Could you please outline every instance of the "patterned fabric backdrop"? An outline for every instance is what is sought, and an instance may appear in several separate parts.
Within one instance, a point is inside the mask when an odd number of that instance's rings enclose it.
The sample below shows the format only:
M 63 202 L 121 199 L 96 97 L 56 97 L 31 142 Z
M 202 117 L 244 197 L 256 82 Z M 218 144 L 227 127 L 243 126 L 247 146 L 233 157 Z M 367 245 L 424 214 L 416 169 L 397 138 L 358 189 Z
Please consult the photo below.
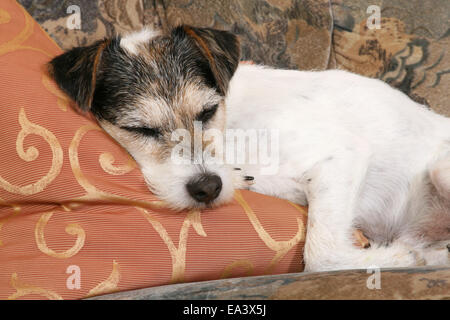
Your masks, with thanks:
M 398 88 L 415 100 L 429 106 L 440 113 L 450 116 L 450 0 L 365 0 L 361 1 L 345 0 L 339 0 L 333 5 L 334 19 L 334 45 L 336 65 L 341 68 L 371 77 L 379 78 Z M 367 9 L 371 5 L 378 5 L 381 9 L 381 29 L 367 29 L 366 22 L 368 16 Z
M 282 68 L 313 70 L 339 68 L 382 79 L 435 110 L 450 116 L 449 96 L 450 90 L 450 37 L 449 24 L 450 2 L 446 0 L 242 0 L 62 0 L 18 0 L 25 9 L 12 0 L 1 0 L 0 5 L 0 100 L 2 132 L 0 141 L 0 298 L 79 298 L 114 291 L 186 281 L 194 281 L 224 277 L 300 271 L 307 210 L 288 202 L 247 192 L 238 192 L 233 203 L 219 210 L 170 215 L 147 190 L 139 171 L 126 154 L 91 121 L 73 112 L 69 101 L 42 71 L 43 64 L 61 51 L 38 27 L 27 10 L 62 49 L 88 44 L 103 37 L 138 29 L 147 23 L 163 30 L 180 23 L 231 30 L 241 36 L 243 59 Z M 78 265 L 84 273 L 82 289 L 74 290 L 67 286 L 68 266 Z M 68 8 L 76 4 L 81 10 L 81 29 L 67 29 Z M 369 29 L 366 23 L 371 14 L 367 12 L 368 5 L 379 5 L 381 17 L 381 29 Z
M 450 90 L 450 29 L 450 1 L 446 0 L 241 0 L 135 0 L 128 1 L 114 0 L 44 0 L 18 0 L 63 49 L 86 44 L 107 36 L 137 29 L 145 24 L 164 29 L 182 23 L 208 27 L 215 27 L 235 32 L 241 36 L 243 60 L 249 60 L 275 67 L 306 70 L 321 70 L 329 68 L 341 68 L 371 77 L 380 78 L 403 91 L 415 100 L 428 106 L 440 113 L 450 116 L 449 94 Z M 82 26 L 80 30 L 68 30 L 66 26 L 67 8 L 74 4 L 81 8 Z M 379 5 L 381 16 L 381 29 L 367 29 L 366 22 L 371 14 L 366 11 L 370 5 Z
M 307 209 L 286 201 L 243 190 L 235 193 L 234 201 L 219 208 L 178 212 L 171 211 L 149 191 L 137 166 L 130 156 L 89 117 L 75 112 L 68 97 L 61 92 L 45 71 L 44 64 L 62 51 L 15 0 L 1 0 L 0 5 L 0 120 L 0 276 L 0 299 L 74 299 L 119 291 L 177 283 L 243 276 L 298 272 L 303 270 L 303 247 L 306 231 Z

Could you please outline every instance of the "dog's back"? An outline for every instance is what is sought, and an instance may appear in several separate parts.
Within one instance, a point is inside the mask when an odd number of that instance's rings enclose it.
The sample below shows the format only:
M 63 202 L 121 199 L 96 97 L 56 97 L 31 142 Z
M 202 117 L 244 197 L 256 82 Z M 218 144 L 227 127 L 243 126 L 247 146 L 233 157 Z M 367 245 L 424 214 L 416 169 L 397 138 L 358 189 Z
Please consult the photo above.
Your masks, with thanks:
M 242 171 L 254 177 L 251 190 L 309 205 L 307 236 L 304 255 L 307 270 L 315 271 L 335 269 L 418 265 L 418 259 L 413 251 L 418 251 L 427 264 L 449 263 L 447 250 L 426 248 L 431 243 L 448 244 L 450 177 L 450 120 L 432 112 L 380 81 L 337 70 L 310 72 L 280 70 L 239 64 L 239 40 L 229 32 L 181 25 L 166 34 L 146 30 L 120 38 L 106 39 L 90 46 L 76 48 L 50 61 L 49 71 L 58 84 L 83 110 L 93 112 L 102 127 L 136 159 L 151 190 L 174 209 L 199 208 L 222 204 L 232 199 L 234 188 L 246 187 L 250 177 L 233 170 L 237 163 L 212 163 L 204 160 L 202 153 L 192 155 L 191 136 L 198 137 L 202 147 L 203 130 L 246 129 L 272 129 L 280 133 L 274 138 L 278 163 L 276 174 L 264 175 L 258 167 L 243 166 Z M 366 250 L 354 248 L 352 235 L 355 227 L 361 227 L 374 246 Z M 220 139 L 214 139 L 206 148 L 222 156 Z M 184 135 L 181 143 L 174 143 L 173 136 L 181 131 Z M 179 159 L 180 145 L 183 156 L 180 163 L 173 159 Z M 387 248 L 377 246 L 391 242 Z
M 375 242 L 387 244 L 398 238 L 412 238 L 430 242 L 450 240 L 450 120 L 431 111 L 380 80 L 371 79 L 340 70 L 313 72 L 278 70 L 259 66 L 243 65 L 238 68 L 231 82 L 227 102 L 227 117 L 229 128 L 271 128 L 280 130 L 280 175 L 272 180 L 284 176 L 301 176 L 321 155 L 312 156 L 313 153 L 331 154 L 343 144 L 347 149 L 360 144 L 369 151 L 367 171 L 359 192 L 354 221 L 355 225 L 364 230 L 365 234 Z M 256 180 L 263 180 L 252 167 L 249 173 L 256 176 Z M 255 191 L 268 192 L 264 188 L 255 186 Z M 291 195 L 287 194 L 287 199 L 292 200 Z

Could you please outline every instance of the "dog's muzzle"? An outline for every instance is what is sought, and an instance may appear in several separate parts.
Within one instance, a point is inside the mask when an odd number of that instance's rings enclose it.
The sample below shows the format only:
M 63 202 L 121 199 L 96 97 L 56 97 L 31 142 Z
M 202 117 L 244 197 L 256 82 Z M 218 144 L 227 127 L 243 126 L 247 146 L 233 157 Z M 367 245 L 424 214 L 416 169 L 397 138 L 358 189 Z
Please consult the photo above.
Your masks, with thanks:
M 222 181 L 220 177 L 216 175 L 212 174 L 201 174 L 188 182 L 186 186 L 188 192 L 192 198 L 199 202 L 205 203 L 209 203 L 218 197 L 222 189 Z

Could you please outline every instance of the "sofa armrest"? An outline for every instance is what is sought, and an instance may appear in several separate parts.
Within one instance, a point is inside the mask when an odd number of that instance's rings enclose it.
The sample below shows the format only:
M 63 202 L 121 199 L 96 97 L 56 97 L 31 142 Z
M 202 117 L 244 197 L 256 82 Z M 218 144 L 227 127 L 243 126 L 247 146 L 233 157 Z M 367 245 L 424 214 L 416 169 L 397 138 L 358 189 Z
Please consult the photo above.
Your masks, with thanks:
M 94 297 L 90 299 L 103 300 L 117 299 L 130 300 L 179 299 L 239 300 L 292 299 L 360 299 L 364 300 L 375 299 L 450 299 L 450 267 L 417 267 L 411 268 L 382 269 L 379 271 L 353 270 L 311 273 L 307 272 L 278 275 L 250 277 L 178 284 L 128 291 Z

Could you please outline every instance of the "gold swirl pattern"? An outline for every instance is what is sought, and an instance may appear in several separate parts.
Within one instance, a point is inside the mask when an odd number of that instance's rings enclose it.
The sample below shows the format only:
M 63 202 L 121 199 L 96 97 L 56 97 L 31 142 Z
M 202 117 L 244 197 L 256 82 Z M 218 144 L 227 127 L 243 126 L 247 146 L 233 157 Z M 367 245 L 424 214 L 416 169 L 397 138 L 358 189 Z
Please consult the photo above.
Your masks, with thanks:
M 76 201 L 102 201 L 102 200 L 114 203 L 132 205 L 142 207 L 146 207 L 154 209 L 158 209 L 166 206 L 163 201 L 139 201 L 116 195 L 97 189 L 87 178 L 82 172 L 78 156 L 78 150 L 82 139 L 86 133 L 92 130 L 103 131 L 99 126 L 92 124 L 88 124 L 79 128 L 75 134 L 69 146 L 69 159 L 73 174 L 79 184 L 88 194 L 73 200 Z M 111 164 L 109 161 L 115 161 L 109 156 L 102 156 L 99 161 L 103 164 L 102 168 L 111 169 Z M 130 168 L 122 169 L 122 173 Z M 108 164 L 104 163 L 108 161 Z M 117 173 L 117 168 L 115 170 Z
M 121 175 L 126 174 L 130 172 L 136 168 L 137 166 L 136 162 L 128 155 L 128 160 L 126 164 L 125 165 L 121 165 L 115 166 L 112 164 L 116 161 L 115 160 L 114 156 L 110 153 L 102 153 L 99 158 L 99 162 L 103 170 L 107 173 L 113 175 Z
M 268 273 L 270 273 L 279 261 L 296 245 L 301 242 L 305 240 L 305 228 L 303 223 L 301 219 L 297 217 L 296 220 L 297 220 L 298 230 L 294 237 L 289 240 L 285 241 L 277 241 L 272 238 L 267 232 L 264 228 L 251 208 L 245 200 L 239 190 L 235 190 L 235 197 L 236 201 L 240 204 L 246 213 L 250 221 L 258 235 L 268 248 L 276 252 L 273 258 L 266 271 Z
M 308 217 L 308 213 L 307 209 L 296 204 L 290 201 L 286 200 L 287 202 L 288 203 L 300 212 L 305 219 Z
M 13 213 L 8 216 L 1 219 L 0 220 L 0 231 L 1 231 L 4 224 L 10 219 L 15 216 L 21 211 L 21 207 L 17 205 L 13 204 L 7 203 L 4 199 L 0 198 L 0 206 L 8 206 L 12 208 L 13 209 Z M 1 239 L 0 240 L 0 247 L 3 246 L 3 243 Z
M 120 282 L 120 271 L 119 264 L 115 261 L 117 260 L 113 260 L 113 268 L 111 273 L 108 278 L 89 291 L 87 297 L 110 293 L 117 291 L 119 280 Z
M 2 9 L 0 9 L 0 24 L 5 24 L 10 22 L 11 21 L 11 17 L 9 13 L 6 11 Z
M 63 259 L 71 257 L 77 254 L 81 250 L 84 245 L 86 237 L 85 232 L 81 226 L 77 224 L 70 224 L 66 226 L 65 230 L 68 234 L 72 235 L 77 236 L 75 244 L 70 248 L 63 252 L 58 253 L 49 248 L 46 243 L 45 238 L 45 227 L 52 216 L 54 212 L 49 212 L 42 214 L 39 220 L 36 225 L 35 230 L 35 240 L 39 250 L 48 255 L 55 258 Z
M 194 210 L 187 214 L 180 231 L 178 246 L 177 248 L 167 232 L 167 231 L 161 223 L 149 214 L 147 210 L 140 208 L 136 208 L 141 211 L 146 219 L 151 223 L 153 227 L 158 233 L 166 245 L 170 253 L 172 261 L 172 272 L 171 283 L 183 282 L 184 278 L 186 262 L 187 239 L 190 226 L 192 225 L 197 234 L 205 238 L 207 235 L 202 226 L 201 221 L 200 211 Z
M 25 23 L 24 29 L 15 37 L 11 40 L 4 43 L 0 45 L 0 56 L 10 52 L 22 49 L 36 51 L 42 53 L 48 57 L 52 57 L 53 55 L 42 49 L 29 46 L 22 45 L 22 43 L 26 41 L 34 32 L 34 27 L 35 23 L 33 19 L 26 11 L 23 7 L 18 4 L 22 12 L 24 17 Z M 8 17 L 10 20 L 10 15 L 7 13 L 5 14 L 6 11 L 2 10 L 3 12 L 2 17 L 0 17 L 4 21 L 8 21 Z
M 31 123 L 27 118 L 23 107 L 21 108 L 19 114 L 19 122 L 22 128 L 18 135 L 16 142 L 16 150 L 18 154 L 23 160 L 28 162 L 36 160 L 40 152 L 35 147 L 31 147 L 24 151 L 23 145 L 25 137 L 31 134 L 40 135 L 49 145 L 51 149 L 53 157 L 52 158 L 52 164 L 48 173 L 36 182 L 22 187 L 11 184 L 0 176 L 0 187 L 11 193 L 25 195 L 31 195 L 42 191 L 57 177 L 61 170 L 63 163 L 63 151 L 56 137 L 48 130 L 36 124 Z
M 69 102 L 70 102 L 69 98 L 62 93 L 62 92 L 57 89 L 54 83 L 49 77 L 47 74 L 43 73 L 42 76 L 41 81 L 45 88 L 51 93 L 57 97 L 57 104 L 60 110 L 65 112 L 68 110 Z
M 47 298 L 51 300 L 64 300 L 60 295 L 53 291 L 26 284 L 21 282 L 18 278 L 17 273 L 13 273 L 11 277 L 11 286 L 17 291 L 8 297 L 8 300 L 14 300 L 22 297 L 28 295 L 36 294 Z
M 252 262 L 250 260 L 246 259 L 241 259 L 243 260 L 238 260 L 233 262 L 226 266 L 220 277 L 221 279 L 228 278 L 232 277 L 234 269 L 239 268 L 245 268 L 246 270 L 246 276 L 251 276 L 254 272 L 254 266 Z
M 202 221 L 201 211 L 193 210 L 182 216 L 178 215 L 160 219 L 151 211 L 168 208 L 164 201 L 147 201 L 133 200 L 127 189 L 115 188 L 119 185 L 107 180 L 104 175 L 123 176 L 124 182 L 128 175 L 138 167 L 130 155 L 122 164 L 115 160 L 122 151 L 105 150 L 95 161 L 86 161 L 86 168 L 81 168 L 80 158 L 82 162 L 90 155 L 83 149 L 91 150 L 93 144 L 85 135 L 92 131 L 103 132 L 95 123 L 75 117 L 70 107 L 72 102 L 55 84 L 37 62 L 28 71 L 38 80 L 37 87 L 51 94 L 48 102 L 16 106 L 12 102 L 9 111 L 18 116 L 18 124 L 14 123 L 6 139 L 16 140 L 16 154 L 24 161 L 27 169 L 31 166 L 42 175 L 23 186 L 9 178 L 5 179 L 0 175 L 0 192 L 14 194 L 14 201 L 0 200 L 0 238 L 13 239 L 12 243 L 0 240 L 0 257 L 6 276 L 0 283 L 7 284 L 11 275 L 10 284 L 0 288 L 0 293 L 4 298 L 15 299 L 31 295 L 36 295 L 50 299 L 63 299 L 60 294 L 80 298 L 110 293 L 120 289 L 127 290 L 150 283 L 166 284 L 164 275 L 170 275 L 171 283 L 190 281 L 187 267 L 195 271 L 199 264 L 196 260 L 186 266 L 188 254 L 193 254 L 205 246 L 210 246 Z M 150 225 L 143 226 L 152 229 L 151 237 L 144 239 L 149 245 L 162 246 L 165 253 L 164 261 L 168 261 L 162 269 L 151 269 L 135 277 L 142 282 L 134 283 L 124 281 L 132 265 L 142 262 L 143 255 L 134 256 L 134 250 L 126 250 L 128 242 L 119 244 L 120 255 L 112 258 L 112 270 L 105 270 L 105 279 L 95 280 L 90 291 L 67 291 L 62 287 L 58 293 L 44 288 L 55 288 L 48 284 L 59 280 L 51 274 L 67 264 L 90 263 L 82 278 L 89 279 L 88 271 L 92 265 L 104 259 L 104 255 L 88 255 L 103 250 L 104 241 L 94 241 L 103 231 L 120 233 L 143 222 L 141 214 Z M 291 263 L 278 263 L 295 246 L 305 239 L 306 210 L 296 204 L 290 203 L 295 209 L 287 207 L 286 212 L 292 217 L 297 217 L 298 230 L 291 239 L 284 241 L 275 241 L 262 225 L 250 205 L 259 199 L 256 195 L 246 201 L 240 191 L 236 191 L 235 200 L 243 209 L 251 224 L 247 226 L 249 233 L 255 230 L 259 238 L 252 246 L 256 252 L 251 258 L 232 261 L 224 256 L 220 266 L 212 265 L 204 277 L 215 278 L 219 275 L 223 278 L 235 276 L 239 273 L 250 275 L 261 274 L 261 265 L 264 273 L 270 273 L 278 265 L 280 270 L 290 271 Z M 0 59 L 15 62 L 13 55 L 1 56 L 14 51 L 31 50 L 39 58 L 43 54 L 51 58 L 61 51 L 54 42 L 39 26 L 20 4 L 13 0 L 2 0 L 2 5 L 8 1 L 7 8 L 18 7 L 10 12 L 0 8 L 0 23 L 5 30 L 12 26 L 20 26 L 22 30 L 0 34 Z M 40 265 L 34 260 L 26 266 L 26 275 L 14 268 L 17 261 L 8 260 L 17 248 L 17 236 L 19 230 L 34 230 L 24 235 L 19 241 L 28 241 L 34 256 L 46 258 Z M 47 107 L 52 105 L 58 114 L 74 121 L 77 130 L 69 129 L 57 137 L 44 126 Z M 49 224 L 52 218 L 53 225 L 68 212 L 77 219 L 77 223 L 64 224 L 70 243 L 65 247 L 56 249 L 51 243 L 54 232 Z M 51 153 L 47 159 L 37 145 L 25 148 L 25 140 L 30 135 L 35 135 L 50 147 Z M 124 205 L 123 215 L 132 214 L 116 220 L 109 210 L 114 205 Z M 87 236 L 88 224 L 104 221 L 102 214 L 108 214 L 108 224 L 93 228 L 91 234 Z M 238 249 L 241 239 L 234 239 L 224 244 L 227 252 Z M 219 219 L 228 219 L 224 212 L 236 212 L 236 203 L 231 205 L 232 210 L 219 208 Z M 41 37 L 38 33 L 44 34 L 55 46 L 53 51 L 47 44 L 40 46 Z M 0 166 L 1 170 L 10 169 L 21 170 L 22 160 L 14 166 Z M 179 234 L 171 237 L 168 232 L 176 223 Z M 84 206 L 92 202 L 98 205 L 94 210 L 84 210 Z M 29 213 L 38 215 L 38 220 L 21 218 Z M 96 136 L 95 143 L 108 142 L 107 138 Z M 28 117 L 34 119 L 43 113 L 40 123 L 31 122 Z M 100 178 L 98 182 L 88 170 L 89 166 Z M 268 252 L 272 261 L 266 263 L 267 247 L 275 253 Z M 155 256 L 148 253 L 144 262 L 149 263 Z M 17 159 L 15 150 L 3 150 Z M 71 166 L 63 166 L 66 155 Z M 116 260 L 128 262 L 126 269 Z M 39 277 L 39 287 L 33 284 L 35 277 Z M 71 195 L 71 188 L 77 189 L 76 196 Z M 131 223 L 124 228 L 120 224 L 124 221 Z M 37 102 L 27 96 L 23 101 Z M 36 107 L 36 116 L 28 111 Z M 215 243 L 218 252 L 223 245 Z M 136 212 L 127 212 L 130 207 L 135 208 Z M 41 267 L 51 265 L 58 265 L 53 268 Z M 27 283 L 20 281 L 18 273 Z M 86 242 L 86 237 L 91 238 L 91 243 Z M 39 197 L 27 197 L 39 193 Z M 120 238 L 127 242 L 126 235 Z M 21 55 L 17 61 L 22 64 Z M 242 209 L 236 213 L 242 216 Z M 47 279 L 44 285 L 41 279 Z

